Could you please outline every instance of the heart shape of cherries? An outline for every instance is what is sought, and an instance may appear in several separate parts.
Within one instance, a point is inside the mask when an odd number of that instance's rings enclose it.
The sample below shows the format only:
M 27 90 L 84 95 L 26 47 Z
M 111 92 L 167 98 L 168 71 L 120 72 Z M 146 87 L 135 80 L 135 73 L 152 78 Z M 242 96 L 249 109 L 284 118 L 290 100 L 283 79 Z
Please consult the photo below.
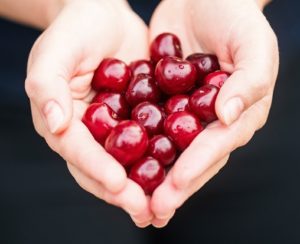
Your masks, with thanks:
M 151 195 L 155 188 L 163 182 L 167 171 L 172 165 L 182 151 L 186 149 L 196 136 L 204 129 L 206 125 L 217 119 L 215 111 L 215 103 L 219 90 L 229 76 L 227 72 L 221 71 L 216 55 L 200 53 L 191 54 L 184 61 L 179 38 L 171 33 L 163 33 L 156 37 L 150 47 L 151 60 L 139 60 L 132 62 L 128 67 L 123 61 L 113 58 L 104 59 L 96 70 L 92 82 L 92 87 L 97 93 L 92 102 L 87 109 L 82 120 L 96 140 L 121 164 L 126 168 L 129 177 L 141 186 L 146 194 Z

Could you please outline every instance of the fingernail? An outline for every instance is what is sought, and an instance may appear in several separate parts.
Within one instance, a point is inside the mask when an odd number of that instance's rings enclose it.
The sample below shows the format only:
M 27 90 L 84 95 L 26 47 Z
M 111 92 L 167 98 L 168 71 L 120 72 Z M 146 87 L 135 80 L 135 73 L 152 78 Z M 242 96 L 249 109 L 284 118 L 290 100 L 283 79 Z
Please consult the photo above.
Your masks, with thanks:
M 51 133 L 55 133 L 59 128 L 63 122 L 64 118 L 64 114 L 60 106 L 57 102 L 53 101 L 49 101 L 45 106 L 43 110 L 43 114 L 48 128 Z
M 244 108 L 244 106 L 243 102 L 240 97 L 235 97 L 226 102 L 225 104 L 223 113 L 224 119 L 225 124 L 228 125 L 232 124 L 234 121 L 238 119 L 242 112 Z

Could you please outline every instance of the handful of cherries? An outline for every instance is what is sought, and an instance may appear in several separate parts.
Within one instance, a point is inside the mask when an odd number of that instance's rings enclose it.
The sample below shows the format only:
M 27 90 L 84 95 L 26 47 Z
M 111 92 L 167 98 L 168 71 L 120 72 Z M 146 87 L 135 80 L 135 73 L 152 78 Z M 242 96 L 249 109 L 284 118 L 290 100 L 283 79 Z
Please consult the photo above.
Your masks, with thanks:
M 173 33 L 163 33 L 156 37 L 150 47 L 151 61 L 145 60 L 137 60 L 128 66 L 120 60 L 113 58 L 107 58 L 102 61 L 95 72 L 92 82 L 92 87 L 97 93 L 84 115 L 82 120 L 90 131 L 94 138 L 117 160 L 128 170 L 130 178 L 139 184 L 147 194 L 151 195 L 155 188 L 163 182 L 168 168 L 173 164 L 180 153 L 187 148 L 192 141 L 204 128 L 207 124 L 217 119 L 215 111 L 215 101 L 220 88 L 229 76 L 229 74 L 221 70 L 216 56 L 210 54 L 196 53 L 188 56 L 184 61 L 180 41 Z

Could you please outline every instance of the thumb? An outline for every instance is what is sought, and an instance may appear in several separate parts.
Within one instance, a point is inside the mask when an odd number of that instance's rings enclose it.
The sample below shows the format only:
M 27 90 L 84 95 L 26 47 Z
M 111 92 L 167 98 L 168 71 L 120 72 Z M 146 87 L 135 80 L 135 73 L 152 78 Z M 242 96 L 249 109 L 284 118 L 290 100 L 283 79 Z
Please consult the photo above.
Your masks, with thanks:
M 275 34 L 270 30 L 263 30 L 259 33 L 257 33 L 257 28 L 253 35 L 248 38 L 244 38 L 234 49 L 233 54 L 234 70 L 231 76 L 226 81 L 222 87 L 216 101 L 216 110 L 218 117 L 224 124 L 229 125 L 233 123 L 242 113 L 244 111 L 268 94 L 274 87 L 278 69 L 278 48 Z
M 58 58 L 62 56 L 52 49 L 50 44 L 43 47 L 43 51 L 37 51 L 35 46 L 33 49 L 29 62 L 28 67 L 28 72 L 25 84 L 25 89 L 28 96 L 32 103 L 34 103 L 44 121 L 45 125 L 52 134 L 56 134 L 61 132 L 68 127 L 69 124 L 72 117 L 72 98 L 68 83 L 69 77 L 65 72 L 66 68 L 62 65 L 64 62 Z M 39 45 L 37 49 L 40 49 Z

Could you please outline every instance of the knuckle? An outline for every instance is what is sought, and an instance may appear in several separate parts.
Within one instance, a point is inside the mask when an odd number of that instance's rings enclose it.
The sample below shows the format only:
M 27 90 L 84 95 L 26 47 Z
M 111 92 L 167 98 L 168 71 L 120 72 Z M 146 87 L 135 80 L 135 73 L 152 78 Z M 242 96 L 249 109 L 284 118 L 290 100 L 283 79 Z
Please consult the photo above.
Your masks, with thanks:
M 36 96 L 39 91 L 41 86 L 41 82 L 40 80 L 35 78 L 27 77 L 27 79 L 25 81 L 25 88 L 26 94 L 27 94 L 29 98 Z

